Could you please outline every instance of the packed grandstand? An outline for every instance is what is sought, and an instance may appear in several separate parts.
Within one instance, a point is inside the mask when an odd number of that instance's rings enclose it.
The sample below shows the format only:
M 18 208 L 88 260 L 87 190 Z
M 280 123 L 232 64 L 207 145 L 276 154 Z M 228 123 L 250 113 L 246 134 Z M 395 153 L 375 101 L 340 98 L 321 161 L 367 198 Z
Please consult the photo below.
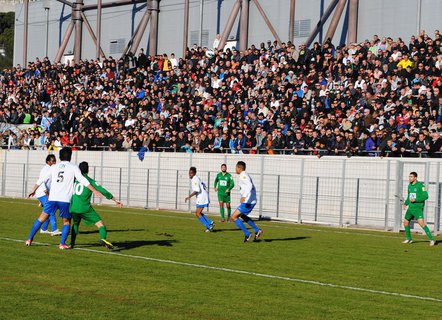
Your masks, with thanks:
M 203 152 L 278 154 L 290 154 L 440 157 L 442 149 L 442 50 L 441 35 L 436 31 L 431 37 L 424 32 L 407 40 L 376 36 L 361 43 L 337 46 L 328 41 L 321 45 L 317 42 L 310 48 L 288 42 L 279 46 L 276 41 L 253 45 L 244 52 L 228 49 L 224 52 L 207 53 L 208 49 L 195 46 L 189 48 L 185 58 L 176 58 L 174 54 L 151 57 L 141 51 L 137 57 L 127 57 L 117 60 L 111 57 L 103 61 L 85 59 L 78 65 L 53 64 L 47 59 L 37 59 L 24 68 L 20 66 L 0 72 L 0 121 L 2 128 L 0 143 L 6 149 L 42 149 L 55 150 L 66 145 L 82 150 L 136 151 Z

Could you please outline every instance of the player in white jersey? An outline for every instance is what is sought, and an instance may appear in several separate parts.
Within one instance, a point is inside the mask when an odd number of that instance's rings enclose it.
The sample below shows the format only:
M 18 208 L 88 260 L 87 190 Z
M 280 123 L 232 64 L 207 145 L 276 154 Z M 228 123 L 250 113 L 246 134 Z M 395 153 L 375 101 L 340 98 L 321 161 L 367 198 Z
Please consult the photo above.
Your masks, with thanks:
M 253 210 L 257 202 L 256 189 L 250 176 L 246 172 L 246 165 L 244 161 L 239 161 L 236 166 L 236 173 L 239 174 L 239 185 L 241 189 L 241 195 L 240 204 L 233 214 L 231 218 L 237 226 L 239 228 L 244 232 L 245 237 L 243 242 L 248 242 L 252 236 L 251 232 L 247 229 L 242 220 L 250 225 L 254 229 L 255 233 L 255 241 L 259 239 L 259 238 L 263 232 L 260 228 L 258 228 L 251 218 L 248 217 L 249 213 Z
M 70 162 L 72 155 L 72 149 L 68 147 L 64 147 L 60 152 L 60 163 L 52 166 L 45 176 L 40 178 L 29 195 L 30 198 L 35 194 L 39 186 L 44 183 L 50 183 L 50 192 L 48 200 L 45 204 L 41 215 L 34 223 L 29 236 L 26 242 L 27 247 L 31 245 L 33 238 L 43 222 L 47 220 L 50 215 L 55 215 L 56 211 L 59 210 L 59 216 L 63 219 L 63 223 L 61 239 L 59 249 L 70 249 L 66 242 L 70 229 L 70 225 L 71 215 L 69 210 L 70 202 L 72 197 L 74 184 L 75 179 L 91 190 L 96 197 L 102 197 L 102 194 L 96 190 L 82 174 L 78 167 Z
M 196 196 L 196 211 L 195 213 L 199 220 L 205 227 L 207 232 L 213 231 L 214 226 L 214 222 L 201 212 L 205 209 L 204 208 L 208 207 L 210 202 L 209 197 L 208 191 L 206 186 L 200 179 L 197 175 L 196 176 L 197 171 L 195 167 L 191 167 L 189 170 L 189 177 L 191 180 L 192 193 L 189 196 L 185 198 L 185 202 L 189 201 L 193 196 Z
M 57 229 L 57 223 L 55 213 L 54 215 L 50 215 L 48 219 L 42 224 L 41 228 L 40 233 L 44 234 L 59 235 L 62 233 Z M 44 183 L 40 185 L 35 194 L 35 196 L 39 201 L 41 207 L 44 207 L 45 203 L 46 203 L 49 192 L 49 184 Z M 52 165 L 56 164 L 56 158 L 54 154 L 49 154 L 46 158 L 46 165 L 41 169 L 40 173 L 39 178 L 46 176 Z M 50 221 L 52 231 L 47 230 Z

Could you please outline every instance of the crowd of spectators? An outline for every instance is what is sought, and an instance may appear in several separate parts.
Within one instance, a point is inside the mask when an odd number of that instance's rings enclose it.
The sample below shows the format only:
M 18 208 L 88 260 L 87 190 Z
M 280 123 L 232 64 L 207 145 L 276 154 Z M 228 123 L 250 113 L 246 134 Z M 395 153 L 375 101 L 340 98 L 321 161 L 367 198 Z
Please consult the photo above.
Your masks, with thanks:
M 244 52 L 228 49 L 223 52 L 195 46 L 188 49 L 185 58 L 176 59 L 175 55 L 146 56 L 142 50 L 138 56 L 116 60 L 110 56 L 104 60 L 83 60 L 77 65 L 53 64 L 47 58 L 30 63 L 24 68 L 20 66 L 0 72 L 0 122 L 17 125 L 28 124 L 27 128 L 16 132 L 5 130 L 0 138 L 0 145 L 11 148 L 56 150 L 62 146 L 68 145 L 80 150 L 139 150 L 144 147 L 150 151 L 201 152 L 339 155 L 424 156 L 439 157 L 442 150 L 442 39 L 438 30 L 431 37 L 423 31 L 408 40 L 374 36 L 371 40 L 340 46 L 333 45 L 329 39 L 323 44 L 316 43 L 309 49 L 303 44 L 269 42 L 251 46 Z

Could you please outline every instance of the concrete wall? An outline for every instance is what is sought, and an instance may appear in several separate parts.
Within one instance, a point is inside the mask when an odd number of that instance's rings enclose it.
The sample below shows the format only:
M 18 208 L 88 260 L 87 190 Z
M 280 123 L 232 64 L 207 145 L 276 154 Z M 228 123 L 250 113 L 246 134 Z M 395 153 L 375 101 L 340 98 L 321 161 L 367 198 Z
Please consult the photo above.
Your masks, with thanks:
M 421 1 L 421 27 L 431 34 L 439 25 L 442 18 L 442 2 L 436 0 L 360 0 L 359 14 L 358 41 L 370 38 L 375 34 L 403 38 L 408 41 L 410 35 L 418 33 L 417 2 Z M 102 44 L 105 54 L 109 56 L 109 45 L 111 40 L 122 39 L 127 43 L 146 9 L 144 3 L 114 8 L 103 9 L 102 28 Z M 161 0 L 160 5 L 158 47 L 158 53 L 168 53 L 175 52 L 177 56 L 182 56 L 183 22 L 183 0 Z M 33 60 L 44 55 L 46 17 L 43 0 L 30 3 L 29 18 L 29 35 L 28 58 Z M 235 0 L 205 0 L 203 29 L 208 31 L 208 42 L 211 46 L 215 35 L 222 32 Z M 49 28 L 49 58 L 53 60 L 70 19 L 70 8 L 55 1 L 50 1 Z M 260 0 L 261 5 L 283 41 L 288 41 L 288 32 L 290 0 Z M 332 0 L 296 0 L 296 20 L 309 20 L 312 30 L 319 19 L 321 11 L 327 8 Z M 250 1 L 249 44 L 254 44 L 273 39 L 272 35 L 265 24 L 254 3 Z M 15 9 L 16 15 L 14 64 L 22 63 L 23 11 L 23 4 L 17 4 Z M 189 34 L 189 45 L 193 44 L 191 33 L 199 31 L 199 0 L 191 0 L 190 5 Z M 95 47 L 85 27 L 82 32 L 84 40 L 82 54 L 84 58 L 95 58 Z M 336 44 L 346 40 L 347 23 L 348 13 L 345 9 L 333 40 Z M 96 19 L 94 11 L 90 11 L 86 13 L 94 31 Z M 140 45 L 147 50 L 149 26 Z M 237 38 L 239 16 L 232 29 L 231 36 Z M 294 39 L 297 46 L 308 37 L 299 37 Z M 72 40 L 67 47 L 66 52 L 74 50 Z M 322 34 L 318 35 L 317 40 L 324 36 L 328 27 L 327 23 Z M 97 1 L 86 0 L 84 4 L 93 4 Z M 119 57 L 121 53 L 114 53 L 113 56 Z
M 217 212 L 216 195 L 213 190 L 213 181 L 222 163 L 227 163 L 229 171 L 234 172 L 234 165 L 239 160 L 244 160 L 257 188 L 259 201 L 254 214 L 294 221 L 313 221 L 338 225 L 355 224 L 389 229 L 399 227 L 401 219 L 401 211 L 395 210 L 400 196 L 406 196 L 407 179 L 409 171 L 417 171 L 420 179 L 427 184 L 430 197 L 427 203 L 427 220 L 434 228 L 434 222 L 439 220 L 435 214 L 440 211 L 440 205 L 437 201 L 441 177 L 442 161 L 423 159 L 400 161 L 396 159 L 327 157 L 322 158 L 310 157 L 242 155 L 189 154 L 185 153 L 147 153 L 142 163 L 134 152 L 76 152 L 72 162 L 88 161 L 91 167 L 90 175 L 129 205 L 133 206 L 153 208 L 174 209 L 187 211 L 194 208 L 183 201 L 189 192 L 189 182 L 187 171 L 190 166 L 197 166 L 199 176 L 209 185 L 212 204 L 209 212 Z M 1 177 L 1 196 L 23 197 L 31 189 L 37 178 L 47 153 L 43 151 L 2 151 L 0 155 Z M 232 201 L 236 205 L 239 199 L 239 191 L 236 187 L 232 194 Z

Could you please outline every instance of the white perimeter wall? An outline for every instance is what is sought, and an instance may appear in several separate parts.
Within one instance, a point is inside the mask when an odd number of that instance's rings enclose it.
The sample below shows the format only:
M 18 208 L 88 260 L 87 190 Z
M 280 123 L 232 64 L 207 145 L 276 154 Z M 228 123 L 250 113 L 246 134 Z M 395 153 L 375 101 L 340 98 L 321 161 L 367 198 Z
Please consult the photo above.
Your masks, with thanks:
M 189 182 L 187 171 L 190 166 L 196 166 L 200 177 L 209 185 L 212 204 L 208 212 L 217 212 L 217 201 L 213 186 L 213 181 L 222 163 L 227 163 L 229 171 L 233 173 L 236 162 L 241 159 L 247 163 L 247 170 L 251 175 L 257 188 L 259 201 L 253 215 L 307 222 L 315 221 L 339 225 L 354 224 L 383 228 L 398 228 L 400 224 L 401 212 L 397 210 L 399 196 L 405 196 L 409 171 L 418 171 L 419 179 L 426 182 L 430 197 L 426 209 L 428 223 L 434 227 L 434 220 L 439 221 L 437 214 L 440 210 L 439 196 L 442 161 L 437 159 L 407 159 L 324 157 L 320 159 L 311 156 L 239 155 L 172 153 L 147 153 L 142 163 L 135 152 L 74 152 L 73 162 L 88 161 L 91 168 L 89 174 L 126 204 L 131 206 L 189 211 L 194 208 L 183 201 L 189 192 Z M 46 156 L 47 151 L 2 150 L 0 154 L 0 196 L 24 197 L 35 183 Z M 231 194 L 234 207 L 239 202 L 239 191 L 236 187 Z

